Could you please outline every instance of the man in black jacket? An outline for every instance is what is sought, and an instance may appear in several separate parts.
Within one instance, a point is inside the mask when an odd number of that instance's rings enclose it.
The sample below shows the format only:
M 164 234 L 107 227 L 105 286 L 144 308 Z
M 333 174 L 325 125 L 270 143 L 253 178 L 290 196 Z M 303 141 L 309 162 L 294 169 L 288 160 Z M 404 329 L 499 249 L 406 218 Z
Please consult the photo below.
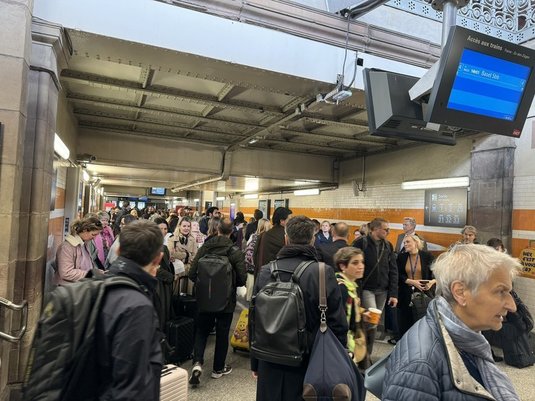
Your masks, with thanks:
M 227 256 L 232 267 L 235 280 L 231 293 L 231 298 L 223 311 L 215 313 L 202 312 L 198 314 L 193 357 L 193 367 L 189 382 L 192 386 L 197 386 L 200 382 L 204 360 L 204 353 L 208 337 L 215 324 L 216 338 L 213 366 L 211 377 L 217 379 L 232 372 L 231 366 L 225 364 L 229 341 L 229 333 L 236 304 L 236 288 L 245 285 L 247 277 L 243 252 L 236 247 L 230 238 L 233 228 L 233 223 L 227 218 L 221 218 L 218 227 L 218 235 L 207 242 L 199 249 L 191 265 L 188 275 L 193 282 L 197 283 L 199 260 L 206 255 L 218 255 Z
M 396 255 L 391 244 L 386 239 L 389 232 L 389 222 L 382 218 L 376 218 L 370 222 L 370 232 L 366 237 L 362 237 L 353 243 L 353 246 L 362 250 L 365 256 L 365 269 L 363 278 L 360 285 L 362 289 L 362 306 L 367 309 L 372 308 L 383 310 L 389 296 L 388 303 L 391 307 L 396 307 L 398 300 L 398 272 L 396 260 Z M 369 354 L 371 355 L 377 329 L 377 325 L 368 325 L 367 336 L 367 345 Z
M 248 241 L 251 235 L 257 232 L 258 224 L 259 220 L 263 218 L 263 213 L 260 209 L 255 209 L 254 214 L 254 222 L 247 224 L 245 234 L 245 240 Z
M 333 258 L 336 252 L 340 249 L 348 246 L 347 241 L 348 239 L 349 229 L 346 223 L 341 222 L 334 225 L 333 234 L 333 241 L 331 242 L 319 245 L 317 248 L 319 260 L 323 261 L 335 269 L 335 271 L 339 269 L 334 265 L 334 260 Z
M 162 246 L 163 236 L 156 224 L 149 221 L 136 221 L 122 229 L 119 256 L 109 269 L 109 274 L 124 275 L 136 282 L 143 288 L 145 293 L 129 287 L 119 287 L 111 289 L 107 294 L 97 324 L 97 339 L 98 361 L 102 382 L 98 385 L 102 390 L 98 400 L 147 401 L 159 401 L 162 355 L 160 341 L 159 322 L 152 302 L 157 281 L 154 277 L 162 257 Z
M 307 361 L 302 366 L 294 367 L 262 361 L 252 358 L 251 367 L 253 374 L 258 379 L 256 401 L 279 401 L 298 400 L 302 399 L 303 382 L 307 367 Z M 293 272 L 301 262 L 309 260 L 316 260 L 316 252 L 313 246 L 314 231 L 315 227 L 313 222 L 305 216 L 295 216 L 285 224 L 286 244 L 277 255 L 277 269 Z M 303 273 L 299 281 L 299 285 L 303 294 L 306 317 L 306 328 L 309 346 L 311 349 L 320 324 L 319 297 L 319 272 L 318 263 L 312 263 Z M 327 324 L 344 346 L 346 345 L 348 326 L 340 291 L 333 269 L 326 265 L 327 315 Z M 261 267 L 253 292 L 255 294 L 271 280 L 270 264 Z M 281 272 L 281 281 L 290 281 L 290 274 Z
M 206 215 L 200 220 L 199 224 L 199 228 L 200 232 L 206 235 L 208 235 L 208 228 L 209 222 L 212 217 L 220 217 L 219 207 L 212 206 L 206 210 Z
M 272 219 L 273 227 L 269 230 L 263 233 L 258 237 L 253 254 L 255 266 L 260 267 L 275 259 L 278 252 L 285 244 L 285 225 L 293 211 L 285 207 L 278 207 L 274 212 Z

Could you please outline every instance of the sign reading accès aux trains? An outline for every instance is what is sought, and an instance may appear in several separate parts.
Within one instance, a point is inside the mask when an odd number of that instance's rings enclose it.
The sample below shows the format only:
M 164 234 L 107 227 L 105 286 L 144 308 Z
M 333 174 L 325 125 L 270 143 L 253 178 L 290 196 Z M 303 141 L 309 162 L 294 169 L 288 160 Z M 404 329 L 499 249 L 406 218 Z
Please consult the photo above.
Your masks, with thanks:
M 522 265 L 520 276 L 521 276 L 535 279 L 535 247 L 532 247 L 530 240 L 530 247 L 522 250 L 519 255 L 519 259 Z

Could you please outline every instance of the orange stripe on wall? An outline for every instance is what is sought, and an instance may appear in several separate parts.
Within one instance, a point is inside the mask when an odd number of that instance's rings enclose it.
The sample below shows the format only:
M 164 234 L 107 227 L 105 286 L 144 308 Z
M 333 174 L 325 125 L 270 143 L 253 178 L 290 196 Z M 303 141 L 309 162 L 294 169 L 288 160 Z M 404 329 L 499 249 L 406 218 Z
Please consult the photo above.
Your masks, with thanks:
M 290 208 L 294 215 L 305 215 L 313 219 L 321 220 L 328 220 L 335 223 L 337 220 L 364 221 L 370 221 L 376 217 L 381 217 L 393 223 L 402 223 L 404 217 L 414 217 L 418 225 L 423 225 L 424 217 L 424 211 L 420 209 L 368 209 L 346 208 L 292 208 L 290 204 Z M 460 234 L 451 234 L 430 232 L 426 232 L 422 234 L 426 241 L 447 247 L 461 238 Z M 388 236 L 388 240 L 396 246 L 397 236 L 403 232 L 400 230 L 391 230 Z M 247 217 L 252 216 L 256 207 L 245 207 L 240 209 Z M 350 234 L 349 239 L 351 243 L 354 239 L 354 231 L 360 227 L 350 225 L 349 230 Z M 225 208 L 221 212 L 228 215 L 231 209 Z
M 512 230 L 520 230 L 535 231 L 535 210 L 513 210 L 512 219 Z
M 57 210 L 58 209 L 64 209 L 65 207 L 65 189 L 63 188 L 56 187 L 56 191 L 55 204 L 54 208 Z

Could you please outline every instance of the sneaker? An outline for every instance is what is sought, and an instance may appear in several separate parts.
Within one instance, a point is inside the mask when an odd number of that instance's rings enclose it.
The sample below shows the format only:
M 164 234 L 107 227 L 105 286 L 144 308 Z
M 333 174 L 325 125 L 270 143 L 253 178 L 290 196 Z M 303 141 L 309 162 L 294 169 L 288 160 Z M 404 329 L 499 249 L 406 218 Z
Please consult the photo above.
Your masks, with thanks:
M 231 366 L 227 365 L 226 364 L 222 370 L 214 371 L 216 370 L 212 371 L 211 376 L 214 379 L 218 379 L 222 377 L 223 375 L 227 375 L 231 373 L 232 371 L 232 370 Z
M 195 362 L 192 369 L 191 375 L 189 379 L 189 384 L 195 387 L 199 385 L 200 381 L 200 377 L 202 374 L 202 366 L 199 362 Z

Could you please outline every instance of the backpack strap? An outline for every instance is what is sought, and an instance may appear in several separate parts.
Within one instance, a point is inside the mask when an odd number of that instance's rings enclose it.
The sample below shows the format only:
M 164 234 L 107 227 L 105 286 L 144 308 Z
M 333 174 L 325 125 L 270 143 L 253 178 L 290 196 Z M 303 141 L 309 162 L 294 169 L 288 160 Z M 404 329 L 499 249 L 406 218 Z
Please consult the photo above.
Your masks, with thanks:
M 327 301 L 326 280 L 325 263 L 319 261 L 319 298 L 320 320 L 320 330 L 323 334 L 327 329 L 326 313 L 327 309 Z
M 277 261 L 270 261 L 270 268 L 271 274 L 275 279 L 279 280 L 279 272 L 287 273 L 292 275 L 292 280 L 298 283 L 301 276 L 308 266 L 315 262 L 315 260 L 309 260 L 307 261 L 303 261 L 298 265 L 294 271 L 286 270 L 278 268 Z
M 304 261 L 300 263 L 294 271 L 292 275 L 292 278 L 295 282 L 299 283 L 300 278 L 301 276 L 304 272 L 311 264 L 315 262 L 315 260 L 307 260 L 309 261 Z

